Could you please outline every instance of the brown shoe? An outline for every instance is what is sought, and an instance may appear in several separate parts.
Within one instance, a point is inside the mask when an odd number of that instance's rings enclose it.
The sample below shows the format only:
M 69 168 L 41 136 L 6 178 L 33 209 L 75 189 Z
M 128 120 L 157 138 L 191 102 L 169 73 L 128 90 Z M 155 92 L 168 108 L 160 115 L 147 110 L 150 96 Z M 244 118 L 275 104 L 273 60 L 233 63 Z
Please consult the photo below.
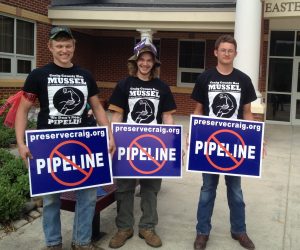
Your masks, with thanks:
M 118 229 L 118 231 L 112 238 L 109 243 L 109 247 L 112 248 L 119 248 L 125 244 L 127 240 L 133 236 L 133 229 Z
M 239 241 L 240 245 L 245 248 L 249 250 L 251 250 L 255 249 L 255 246 L 251 239 L 248 237 L 247 233 L 236 234 L 232 233 L 231 234 L 232 238 Z
M 58 245 L 51 246 L 47 246 L 41 249 L 44 250 L 49 250 L 47 249 L 54 250 L 62 250 L 62 244 L 58 244 Z
M 141 228 L 140 230 L 139 228 L 139 237 L 146 240 L 144 241 L 149 245 L 153 247 L 160 247 L 162 246 L 162 242 L 160 238 L 156 233 L 154 229 L 150 228 L 152 229 L 145 228 Z
M 71 249 L 72 250 L 104 250 L 103 248 L 96 246 L 91 243 L 86 245 L 77 245 L 73 243 L 72 242 Z
M 194 242 L 194 250 L 204 250 L 206 247 L 207 242 L 209 239 L 209 235 L 197 234 L 196 238 Z

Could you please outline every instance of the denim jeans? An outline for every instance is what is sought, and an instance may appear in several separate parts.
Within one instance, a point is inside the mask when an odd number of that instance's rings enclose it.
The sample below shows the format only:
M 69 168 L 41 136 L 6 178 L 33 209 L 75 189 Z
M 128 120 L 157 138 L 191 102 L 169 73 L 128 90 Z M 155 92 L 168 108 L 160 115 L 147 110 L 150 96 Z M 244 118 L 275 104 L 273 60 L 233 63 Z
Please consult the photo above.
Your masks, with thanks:
M 139 228 L 153 228 L 157 225 L 158 221 L 157 204 L 157 195 L 161 187 L 162 179 L 139 179 L 140 187 L 141 201 L 140 206 L 142 211 L 142 215 L 139 222 Z M 116 224 L 119 229 L 126 229 L 133 228 L 134 222 L 134 217 L 133 213 L 134 207 L 134 194 L 136 186 L 136 179 L 118 179 L 117 184 L 118 188 L 116 193 L 117 207 L 117 211 Z
M 73 229 L 73 233 L 72 242 L 78 245 L 85 245 L 90 243 L 92 234 L 92 224 L 95 208 L 97 196 L 97 188 L 92 188 L 88 189 L 79 190 L 75 191 L 76 195 L 76 203 L 74 220 Z M 51 194 L 43 197 L 43 228 L 45 236 L 46 245 L 49 246 L 57 245 L 62 243 L 61 229 L 60 210 L 60 194 Z
M 219 175 L 213 174 L 203 174 L 203 185 L 201 188 L 200 197 L 198 205 L 197 218 L 198 222 L 196 226 L 197 234 L 209 235 L 211 228 L 211 219 L 213 212 L 214 204 L 216 196 L 216 190 L 218 185 L 219 179 Z M 230 216 L 231 232 L 237 234 L 246 232 L 245 215 L 245 204 L 243 200 L 243 196 L 241 188 L 241 177 L 235 176 L 225 176 L 225 180 L 227 188 L 227 198 L 228 204 L 230 211 Z

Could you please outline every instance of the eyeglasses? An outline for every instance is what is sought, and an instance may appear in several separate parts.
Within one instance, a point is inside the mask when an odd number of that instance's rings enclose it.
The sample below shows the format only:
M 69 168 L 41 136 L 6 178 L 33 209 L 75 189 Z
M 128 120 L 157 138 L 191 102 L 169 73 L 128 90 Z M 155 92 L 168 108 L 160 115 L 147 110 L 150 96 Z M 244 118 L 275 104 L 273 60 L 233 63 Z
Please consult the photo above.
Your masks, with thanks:
M 225 53 L 231 54 L 235 53 L 235 50 L 229 49 L 228 50 L 224 49 L 219 49 L 219 51 L 223 54 L 227 54 Z

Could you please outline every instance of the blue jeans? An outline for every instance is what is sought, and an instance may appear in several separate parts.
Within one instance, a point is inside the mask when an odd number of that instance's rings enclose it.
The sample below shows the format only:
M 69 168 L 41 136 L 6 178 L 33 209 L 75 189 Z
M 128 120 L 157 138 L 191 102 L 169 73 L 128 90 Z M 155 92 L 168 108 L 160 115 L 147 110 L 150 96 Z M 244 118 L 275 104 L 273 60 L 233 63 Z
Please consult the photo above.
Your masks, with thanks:
M 73 229 L 73 233 L 72 242 L 78 245 L 85 245 L 91 243 L 92 229 L 92 224 L 95 208 L 97 196 L 97 188 L 92 188 L 88 189 L 79 190 L 75 191 L 77 200 L 76 203 L 74 220 Z M 62 243 L 61 229 L 60 210 L 60 193 L 47 195 L 43 197 L 43 228 L 45 236 L 46 246 L 53 246 Z
M 197 234 L 209 235 L 211 228 L 211 219 L 213 212 L 214 204 L 216 196 L 216 190 L 218 185 L 219 179 L 219 175 L 213 174 L 203 174 L 203 185 L 201 188 L 200 197 L 198 205 L 197 218 L 198 222 L 196 226 Z M 245 204 L 243 200 L 243 196 L 241 188 L 241 177 L 235 176 L 225 176 L 225 180 L 227 188 L 227 198 L 228 204 L 230 211 L 230 216 L 231 232 L 238 234 L 246 232 L 245 215 Z

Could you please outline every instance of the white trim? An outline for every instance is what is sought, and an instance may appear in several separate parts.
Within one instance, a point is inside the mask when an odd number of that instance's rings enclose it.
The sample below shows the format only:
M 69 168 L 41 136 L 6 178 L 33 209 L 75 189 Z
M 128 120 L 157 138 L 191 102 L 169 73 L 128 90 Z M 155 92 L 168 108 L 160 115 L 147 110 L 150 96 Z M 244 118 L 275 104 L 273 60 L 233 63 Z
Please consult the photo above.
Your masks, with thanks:
M 130 10 L 126 11 L 116 10 L 108 10 L 101 8 L 97 9 L 93 8 L 88 10 L 60 9 L 55 9 L 50 7 L 48 10 L 48 17 L 51 21 L 53 25 L 66 25 L 70 27 L 118 30 L 136 30 L 137 28 L 142 29 L 150 29 L 161 31 L 192 31 L 197 32 L 201 31 L 214 32 L 232 32 L 234 29 L 234 22 L 235 14 L 234 10 L 227 12 L 226 11 L 220 12 L 188 11 L 152 11 L 148 11 L 144 9 L 139 11 Z

